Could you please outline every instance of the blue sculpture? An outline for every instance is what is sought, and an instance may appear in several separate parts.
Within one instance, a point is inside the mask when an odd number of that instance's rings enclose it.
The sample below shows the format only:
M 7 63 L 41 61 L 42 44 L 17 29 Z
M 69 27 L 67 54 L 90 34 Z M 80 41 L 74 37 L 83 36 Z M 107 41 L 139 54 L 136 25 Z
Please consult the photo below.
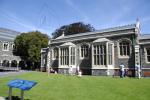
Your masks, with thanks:
M 16 79 L 11 81 L 7 84 L 9 87 L 9 100 L 11 100 L 12 90 L 12 88 L 17 88 L 21 90 L 21 100 L 23 100 L 23 94 L 25 90 L 29 90 L 34 86 L 38 83 L 37 82 L 25 80 L 20 79 Z

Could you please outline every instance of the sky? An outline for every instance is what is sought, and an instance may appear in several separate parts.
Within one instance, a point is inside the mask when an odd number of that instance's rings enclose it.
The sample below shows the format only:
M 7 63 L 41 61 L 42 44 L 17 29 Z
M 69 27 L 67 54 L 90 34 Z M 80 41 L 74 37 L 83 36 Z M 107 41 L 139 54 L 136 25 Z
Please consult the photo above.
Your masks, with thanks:
M 136 19 L 138 18 L 141 24 L 141 33 L 146 34 L 150 34 L 150 0 L 0 0 L 0 27 L 15 30 L 21 32 L 26 32 L 33 31 L 37 30 L 49 35 L 50 37 L 52 32 L 64 25 L 67 25 L 76 22 L 82 22 L 86 24 L 90 24 L 97 30 L 125 25 L 132 24 L 136 23 Z

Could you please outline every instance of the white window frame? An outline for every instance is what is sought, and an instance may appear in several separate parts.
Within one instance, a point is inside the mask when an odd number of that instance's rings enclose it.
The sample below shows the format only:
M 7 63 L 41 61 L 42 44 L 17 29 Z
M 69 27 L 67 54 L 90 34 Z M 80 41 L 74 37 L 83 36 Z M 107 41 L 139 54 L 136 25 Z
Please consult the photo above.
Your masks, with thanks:
M 92 57 L 93 57 L 93 66 L 96 66 L 96 67 L 106 67 L 107 66 L 107 48 L 106 47 L 107 47 L 107 45 L 105 41 L 104 43 L 93 44 L 93 54 Z M 103 61 L 101 62 L 106 63 L 102 65 L 100 64 L 100 61 L 99 61 L 99 65 L 97 61 L 97 57 L 96 57 L 96 60 L 95 60 L 95 56 L 98 56 L 97 50 L 98 50 L 98 48 L 97 47 L 101 48 L 100 45 L 102 45 L 102 47 L 105 46 L 105 51 L 103 50 L 102 53 L 105 52 L 105 54 L 101 54 L 101 56 L 103 56 L 104 57 L 105 56 L 105 59 L 103 58 Z M 94 46 L 98 46 L 96 47 L 96 54 L 94 54 L 95 51 L 94 50 Z M 100 49 L 99 49 L 99 52 L 100 52 Z M 95 64 L 95 61 L 96 61 L 96 64 Z M 99 56 L 100 56 L 100 53 Z M 106 59 L 106 61 L 105 60 Z M 102 49 L 103 49 L 103 48 Z M 100 59 L 100 58 L 99 58 Z
M 108 65 L 114 65 L 114 43 L 108 42 L 107 43 L 107 57 Z M 108 57 L 110 57 L 109 53 L 110 55 L 109 50 L 109 45 L 111 45 L 111 52 L 112 50 L 111 55 L 112 61 L 111 59 L 111 64 L 108 62 L 110 62 L 110 58 Z
M 80 51 L 80 59 L 89 59 L 89 45 L 87 44 L 84 44 L 80 45 L 79 49 Z M 87 48 L 83 48 L 83 51 L 82 48 L 83 46 L 87 46 Z M 87 52 L 87 56 L 85 56 L 85 51 L 86 53 Z M 83 56 L 82 57 L 82 55 L 83 55 Z M 86 50 L 87 50 L 87 51 L 86 51 Z
M 69 49 L 68 47 L 61 47 L 60 50 L 60 66 L 69 66 Z M 68 53 L 66 52 L 67 50 L 68 52 Z
M 132 44 L 131 40 L 127 39 L 122 39 L 120 40 L 119 40 L 117 44 L 119 45 L 117 45 L 118 47 L 118 57 L 121 58 L 129 58 L 131 54 L 131 50 L 132 52 L 131 47 L 131 42 Z M 123 42 L 124 42 L 124 41 L 129 43 L 129 55 L 120 55 L 120 43 Z M 127 51 L 126 50 L 126 52 L 127 52 Z
M 9 43 L 8 42 L 4 42 L 3 45 L 2 50 L 5 51 L 9 51 Z M 4 49 L 4 45 L 7 44 L 7 49 Z
M 150 61 L 148 61 L 147 55 L 148 57 L 147 53 L 147 49 L 150 49 L 150 47 L 146 47 L 144 48 L 145 56 L 145 61 L 146 63 L 150 63 Z M 150 56 L 150 55 L 149 54 L 149 56 Z
M 76 48 L 73 46 L 71 46 L 70 49 L 70 60 L 69 58 L 70 62 L 70 65 L 74 66 L 75 64 L 76 66 Z
M 57 48 L 53 48 L 52 51 L 52 59 L 54 60 L 58 60 L 59 54 L 59 49 Z M 57 52 L 57 58 L 56 55 L 55 56 L 56 53 L 54 52 Z M 58 51 L 55 51 L 56 50 Z

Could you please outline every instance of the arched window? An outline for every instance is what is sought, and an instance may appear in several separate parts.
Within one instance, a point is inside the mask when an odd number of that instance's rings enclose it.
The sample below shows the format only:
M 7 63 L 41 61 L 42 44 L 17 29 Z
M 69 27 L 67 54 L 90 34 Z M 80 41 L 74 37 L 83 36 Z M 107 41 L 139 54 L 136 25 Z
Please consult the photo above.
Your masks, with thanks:
M 149 64 L 150 60 L 150 48 L 146 48 L 146 62 L 148 62 Z
M 2 64 L 2 66 L 7 67 L 9 67 L 9 61 L 8 60 L 4 60 Z
M 129 56 L 130 54 L 130 43 L 127 41 L 122 41 L 119 43 L 120 55 L 121 56 Z
M 9 44 L 7 43 L 3 43 L 3 49 L 4 51 L 8 51 L 9 49 Z
M 88 45 L 83 45 L 82 44 L 81 48 L 80 52 L 81 50 L 80 56 L 81 54 L 81 58 L 87 58 L 89 53 L 89 49 Z
M 11 63 L 11 67 L 17 67 L 17 61 L 16 60 L 12 60 Z

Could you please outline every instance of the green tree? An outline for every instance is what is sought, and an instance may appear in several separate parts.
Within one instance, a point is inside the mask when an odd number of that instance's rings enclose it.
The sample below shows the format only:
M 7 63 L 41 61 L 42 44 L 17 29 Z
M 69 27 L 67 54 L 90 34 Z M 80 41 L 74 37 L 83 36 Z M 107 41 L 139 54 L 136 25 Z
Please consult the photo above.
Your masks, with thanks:
M 36 31 L 32 31 L 34 32 L 22 33 L 21 35 L 17 36 L 14 42 L 15 43 L 16 49 L 14 53 L 19 56 L 26 62 L 29 67 L 33 67 L 30 69 L 34 68 L 38 68 L 40 65 L 40 54 L 41 48 L 44 48 L 48 46 L 48 36 L 45 34 L 40 33 L 42 32 Z
M 58 29 L 54 30 L 56 31 L 52 33 L 53 38 L 56 38 L 62 35 L 63 31 L 64 33 L 64 35 L 69 35 L 81 33 L 94 31 L 96 29 L 89 24 L 85 24 L 82 22 L 77 22 L 75 23 L 74 23 L 67 25 L 62 26 Z

